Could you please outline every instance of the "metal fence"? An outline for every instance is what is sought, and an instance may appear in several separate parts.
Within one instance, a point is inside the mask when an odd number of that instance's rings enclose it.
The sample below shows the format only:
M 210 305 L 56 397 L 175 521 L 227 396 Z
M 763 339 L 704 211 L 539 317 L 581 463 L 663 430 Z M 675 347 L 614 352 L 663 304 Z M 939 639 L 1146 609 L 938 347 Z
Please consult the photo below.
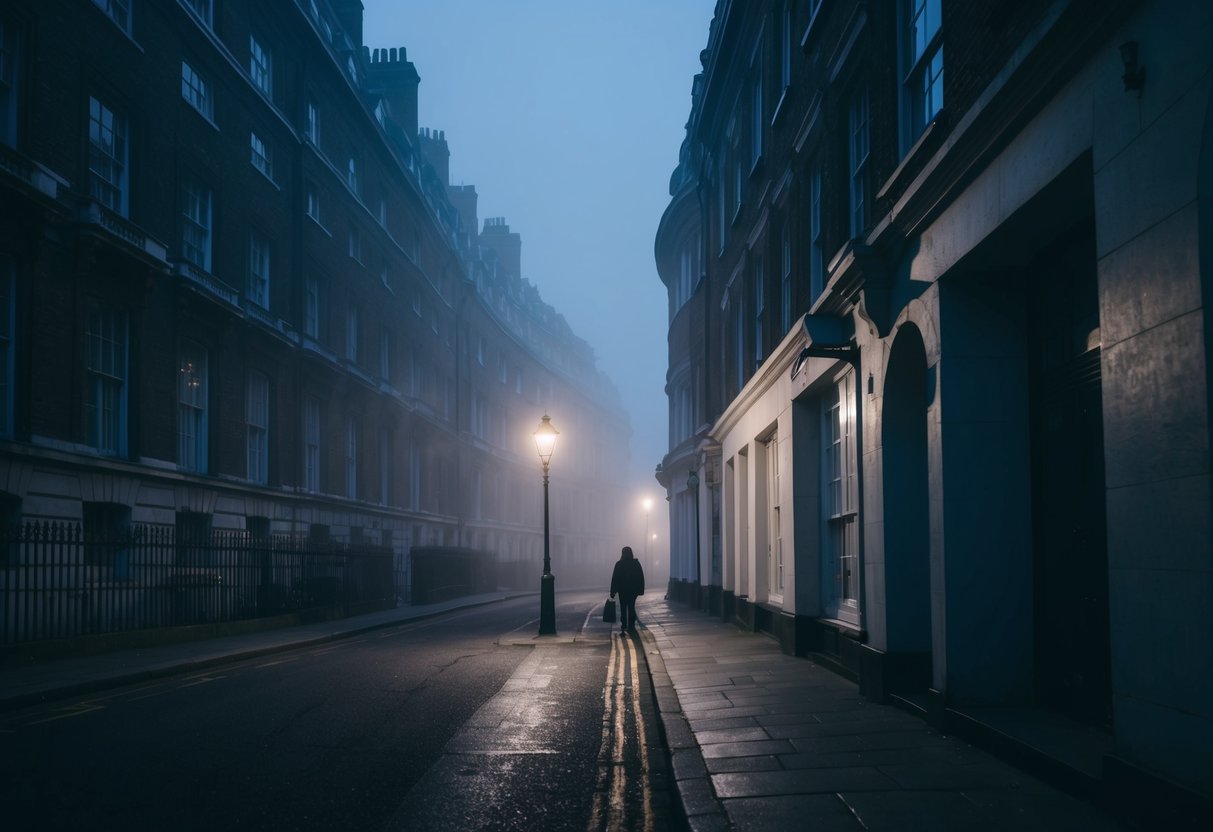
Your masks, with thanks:
M 142 629 L 229 621 L 317 608 L 358 608 L 392 604 L 407 576 L 388 547 L 316 541 L 293 535 L 259 535 L 246 531 L 217 530 L 179 537 L 173 527 L 137 524 L 118 536 L 87 535 L 77 523 L 29 523 L 0 532 L 0 644 Z

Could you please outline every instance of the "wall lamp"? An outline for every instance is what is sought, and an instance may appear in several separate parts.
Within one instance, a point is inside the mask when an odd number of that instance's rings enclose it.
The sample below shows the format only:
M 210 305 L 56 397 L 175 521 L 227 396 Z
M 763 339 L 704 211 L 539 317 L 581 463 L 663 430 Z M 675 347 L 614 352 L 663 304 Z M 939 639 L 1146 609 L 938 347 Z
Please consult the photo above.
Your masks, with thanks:
M 1139 65 L 1139 43 L 1135 41 L 1127 41 L 1121 44 L 1119 48 L 1124 69 L 1122 77 L 1125 91 L 1137 91 L 1139 98 L 1143 92 L 1146 72 L 1144 67 Z

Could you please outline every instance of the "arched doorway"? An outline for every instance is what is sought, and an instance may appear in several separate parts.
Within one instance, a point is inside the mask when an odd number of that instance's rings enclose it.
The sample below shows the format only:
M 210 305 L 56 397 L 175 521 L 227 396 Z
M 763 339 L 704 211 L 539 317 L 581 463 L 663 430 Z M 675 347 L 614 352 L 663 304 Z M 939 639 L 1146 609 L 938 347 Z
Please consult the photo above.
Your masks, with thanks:
M 886 687 L 890 693 L 910 694 L 927 691 L 931 682 L 931 654 L 932 644 L 930 579 L 927 408 L 929 404 L 929 379 L 924 342 L 916 325 L 904 323 L 895 339 L 885 379 L 882 430 L 885 573 L 887 625 L 887 648 L 890 655 Z

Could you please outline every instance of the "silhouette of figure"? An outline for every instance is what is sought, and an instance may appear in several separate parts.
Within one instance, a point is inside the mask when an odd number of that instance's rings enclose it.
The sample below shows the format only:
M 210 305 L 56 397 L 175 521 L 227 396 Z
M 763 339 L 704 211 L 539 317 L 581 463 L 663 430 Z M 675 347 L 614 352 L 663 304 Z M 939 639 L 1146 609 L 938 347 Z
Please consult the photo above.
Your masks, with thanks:
M 636 617 L 635 602 L 637 597 L 644 594 L 644 575 L 641 563 L 635 558 L 631 548 L 625 545 L 622 549 L 621 557 L 614 567 L 610 588 L 610 595 L 613 599 L 618 594 L 620 602 L 620 614 L 621 632 L 635 632 Z

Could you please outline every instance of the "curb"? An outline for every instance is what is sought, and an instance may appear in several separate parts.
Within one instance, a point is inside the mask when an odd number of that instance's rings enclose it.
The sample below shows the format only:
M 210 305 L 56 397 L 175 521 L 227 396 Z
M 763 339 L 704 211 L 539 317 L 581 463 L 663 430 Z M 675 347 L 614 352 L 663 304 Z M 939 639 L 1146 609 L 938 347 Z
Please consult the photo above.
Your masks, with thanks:
M 62 685 L 44 690 L 10 696 L 0 696 L 0 712 L 10 711 L 168 676 L 327 643 L 402 624 L 423 620 L 454 611 L 473 608 L 536 594 L 527 592 L 424 612 L 409 616 L 351 628 L 347 630 L 259 647 L 236 649 L 229 653 L 196 659 L 171 660 L 156 666 L 116 673 L 107 677 Z
M 699 745 L 682 710 L 679 698 L 667 671 L 654 635 L 642 623 L 639 633 L 644 646 L 654 696 L 670 756 L 675 788 L 682 814 L 691 832 L 720 832 L 733 828 L 721 801 L 715 795 Z

